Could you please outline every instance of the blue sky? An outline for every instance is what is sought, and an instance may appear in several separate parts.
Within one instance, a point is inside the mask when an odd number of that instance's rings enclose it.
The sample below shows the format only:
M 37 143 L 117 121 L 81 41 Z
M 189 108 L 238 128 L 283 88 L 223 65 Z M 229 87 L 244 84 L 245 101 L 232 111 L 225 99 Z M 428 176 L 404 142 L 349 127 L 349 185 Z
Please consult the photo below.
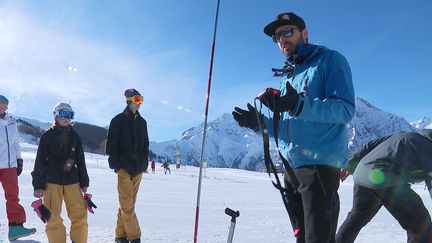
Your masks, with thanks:
M 180 138 L 182 132 L 203 122 L 216 0 L 133 0 L 128 1 L 98 0 L 43 0 L 18 0 L 0 1 L 0 93 L 10 99 L 9 111 L 15 115 L 47 121 L 52 121 L 52 107 L 59 101 L 70 102 L 76 112 L 76 120 L 103 126 L 108 125 L 111 118 L 125 107 L 123 91 L 131 87 L 138 89 L 145 97 L 140 111 L 147 121 L 151 141 L 162 141 Z M 293 11 L 303 18 L 309 31 L 309 41 L 327 46 L 340 52 L 347 58 L 351 66 L 356 95 L 367 100 L 379 108 L 405 118 L 409 121 L 417 120 L 424 116 L 432 116 L 431 92 L 432 70 L 432 48 L 428 43 L 432 38 L 432 2 L 428 0 L 357 1 L 351 0 L 290 1 L 286 0 L 257 1 L 235 0 L 221 0 L 209 112 L 209 121 L 227 112 L 231 112 L 234 106 L 244 106 L 266 87 L 277 87 L 279 80 L 272 77 L 271 68 L 282 66 L 284 58 L 274 43 L 262 31 L 264 26 L 275 18 L 279 12 Z

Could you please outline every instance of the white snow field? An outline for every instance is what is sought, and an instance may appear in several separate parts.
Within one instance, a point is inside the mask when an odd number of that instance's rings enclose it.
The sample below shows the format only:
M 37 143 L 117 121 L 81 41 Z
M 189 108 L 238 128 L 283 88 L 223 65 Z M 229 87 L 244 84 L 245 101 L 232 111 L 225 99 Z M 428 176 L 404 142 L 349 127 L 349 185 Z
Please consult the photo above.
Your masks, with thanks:
M 240 216 L 237 220 L 233 242 L 240 243 L 280 243 L 295 242 L 288 217 L 286 213 L 278 191 L 273 187 L 267 174 L 235 169 L 227 169 L 207 168 L 203 178 L 199 220 L 198 243 L 219 243 L 226 242 L 231 218 L 224 213 L 226 206 L 240 211 Z M 196 203 L 199 168 L 189 166 L 180 170 L 171 165 L 171 175 L 165 175 L 160 165 L 156 163 L 156 174 L 148 173 L 143 176 L 136 206 L 136 210 L 142 230 L 142 242 L 149 243 L 163 242 L 168 243 L 182 243 L 193 242 Z M 88 242 L 93 243 L 114 242 L 114 230 L 118 205 L 115 173 L 108 168 L 106 156 L 91 154 L 86 154 L 86 159 L 90 181 L 89 193 L 93 194 L 93 200 L 98 207 L 93 215 L 89 214 L 89 233 Z M 27 215 L 26 227 L 37 227 L 37 232 L 33 235 L 13 242 L 29 243 L 48 242 L 44 230 L 44 225 L 29 206 L 35 199 L 32 195 L 31 175 L 37 146 L 23 143 L 22 148 L 24 163 L 24 170 L 19 179 L 21 204 L 25 207 Z M 406 235 L 404 231 L 388 212 L 383 208 L 375 217 L 360 233 L 356 242 L 368 243 L 381 242 L 401 243 L 406 241 Z M 350 176 L 340 187 L 341 209 L 339 219 L 339 226 L 343 221 L 352 205 L 352 180 Z M 7 242 L 7 222 L 4 199 L 0 199 L 0 242 Z M 423 199 L 426 206 L 431 210 L 431 200 L 423 184 L 412 186 Z M 63 217 L 68 230 L 70 224 L 63 207 Z

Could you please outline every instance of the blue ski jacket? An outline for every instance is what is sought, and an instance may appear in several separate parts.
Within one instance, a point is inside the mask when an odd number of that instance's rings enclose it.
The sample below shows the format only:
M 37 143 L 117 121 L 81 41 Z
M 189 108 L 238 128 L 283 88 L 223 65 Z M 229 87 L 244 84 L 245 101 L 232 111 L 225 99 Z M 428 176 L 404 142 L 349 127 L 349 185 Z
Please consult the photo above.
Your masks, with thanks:
M 286 94 L 286 83 L 289 82 L 300 95 L 293 112 L 282 112 L 278 126 L 278 139 L 280 151 L 294 169 L 307 165 L 326 165 L 341 168 L 346 164 L 348 156 L 348 142 L 346 124 L 350 122 L 355 113 L 355 97 L 350 67 L 345 58 L 338 52 L 319 45 L 308 44 L 299 46 L 296 54 L 302 61 L 296 63 L 294 73 L 280 83 L 281 96 Z M 270 135 L 274 137 L 273 120 L 270 114 L 265 114 L 264 120 Z

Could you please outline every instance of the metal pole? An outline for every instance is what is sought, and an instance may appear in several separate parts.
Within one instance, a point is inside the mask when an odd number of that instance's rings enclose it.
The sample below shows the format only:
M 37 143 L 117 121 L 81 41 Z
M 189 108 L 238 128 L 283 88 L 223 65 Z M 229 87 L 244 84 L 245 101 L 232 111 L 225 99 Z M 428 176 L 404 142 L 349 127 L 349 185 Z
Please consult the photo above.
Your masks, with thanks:
M 205 142 L 207 126 L 208 114 L 209 102 L 211 86 L 211 82 L 213 66 L 213 62 L 215 49 L 216 38 L 219 10 L 220 0 L 218 0 L 217 3 L 216 14 L 215 18 L 214 27 L 213 40 L 211 53 L 209 73 L 208 80 L 208 85 L 206 97 L 205 116 L 203 130 L 202 148 L 201 151 L 200 164 L 199 177 L 196 208 L 195 218 L 194 239 L 194 243 L 197 243 L 198 230 L 199 212 L 200 201 L 201 191 L 202 173 L 203 167 L 203 162 L 205 147 Z
M 232 243 L 234 232 L 235 227 L 236 223 L 236 218 L 239 217 L 240 214 L 239 211 L 235 211 L 229 208 L 227 208 L 226 207 L 225 212 L 227 215 L 231 216 L 231 221 L 229 233 L 227 243 Z

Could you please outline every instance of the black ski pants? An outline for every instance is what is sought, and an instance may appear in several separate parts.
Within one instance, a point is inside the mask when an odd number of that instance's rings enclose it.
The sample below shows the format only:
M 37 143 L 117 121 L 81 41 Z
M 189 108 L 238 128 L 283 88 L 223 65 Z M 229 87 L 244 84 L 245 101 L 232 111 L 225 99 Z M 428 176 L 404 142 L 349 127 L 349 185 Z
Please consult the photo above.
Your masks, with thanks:
M 432 233 L 431 218 L 420 197 L 412 190 L 408 184 L 377 190 L 370 189 L 354 183 L 353 207 L 346 219 L 339 229 L 336 238 L 336 243 L 353 243 L 361 229 L 372 219 L 383 205 L 407 232 L 407 243 L 432 243 Z
M 290 173 L 285 173 L 285 186 L 287 189 L 285 193 L 285 199 L 288 203 L 288 212 L 293 228 L 299 230 L 297 237 L 297 243 L 334 243 L 339 211 L 339 197 L 337 191 L 339 187 L 339 169 L 333 167 L 321 165 L 315 165 L 313 166 L 306 166 L 295 169 Z

